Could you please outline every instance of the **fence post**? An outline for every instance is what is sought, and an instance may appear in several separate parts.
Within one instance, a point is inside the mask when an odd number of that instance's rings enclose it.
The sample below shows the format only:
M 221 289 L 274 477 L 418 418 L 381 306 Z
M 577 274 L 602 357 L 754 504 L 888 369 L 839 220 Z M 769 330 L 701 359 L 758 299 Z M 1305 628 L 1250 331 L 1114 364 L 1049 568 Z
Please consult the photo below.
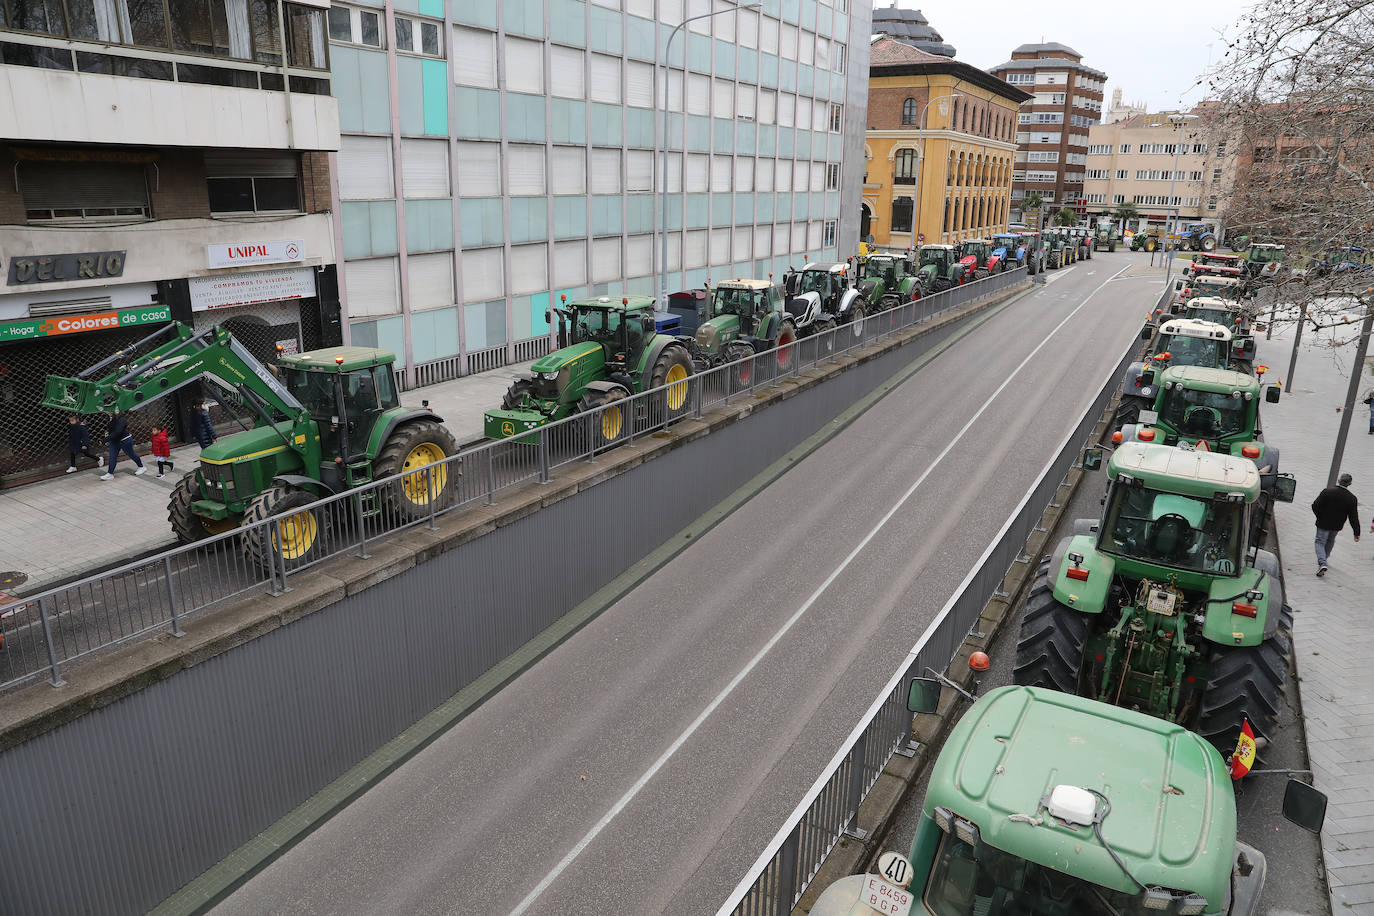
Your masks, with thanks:
M 280 558 L 280 571 L 282 590 L 283 594 L 291 590 L 287 582 L 288 571 L 287 566 L 287 560 L 284 549 L 278 549 L 276 553 Z M 363 557 L 367 556 L 364 545 Z M 358 503 L 361 507 L 361 496 Z
M 703 402 L 704 396 L 703 391 L 705 383 L 705 377 L 708 373 L 702 373 L 696 376 L 696 383 L 689 388 L 693 398 L 692 418 L 697 419 L 701 419 L 703 414 Z
M 177 608 L 178 598 L 173 578 L 173 573 L 170 556 L 164 556 L 163 563 L 168 592 L 169 605 L 171 618 L 171 634 L 175 637 L 181 638 L 185 634 L 180 626 Z
M 539 434 L 539 439 L 538 452 L 540 480 L 541 484 L 546 484 L 550 482 L 549 469 L 549 457 L 548 434 L 547 428 L 541 428 Z
M 365 529 L 365 522 L 362 504 L 362 493 L 354 493 L 352 500 L 356 508 L 355 517 L 359 530 L 359 557 L 365 559 L 370 557 L 367 551 L 367 541 Z M 285 591 L 285 567 L 283 562 L 283 586 Z
M 486 504 L 489 506 L 494 505 L 494 493 L 495 492 L 493 446 L 489 445 L 486 449 L 486 460 L 487 496 Z
M 627 447 L 634 447 L 635 429 L 635 418 L 637 411 L 636 397 L 632 395 L 630 398 L 622 399 L 621 403 L 627 403 L 630 407 L 625 413 L 623 421 L 626 425 L 628 429 Z
M 783 843 L 778 852 L 778 875 L 777 890 L 782 899 L 774 901 L 779 905 L 772 912 L 789 913 L 793 907 L 796 895 L 800 838 L 802 824 L 800 820 Z
M 851 767 L 849 777 L 847 810 L 850 814 L 848 824 L 843 833 L 862 841 L 868 839 L 868 832 L 859 827 L 857 821 L 858 812 L 863 798 L 864 763 L 869 735 L 869 729 L 865 727 L 850 751 Z
M 429 517 L 428 528 L 431 530 L 437 530 L 437 525 L 435 519 L 435 504 L 437 501 L 437 495 L 433 487 L 432 474 L 433 463 L 425 466 L 426 476 L 426 490 L 427 502 L 429 510 Z
M 48 655 L 51 674 L 51 686 L 56 687 L 65 686 L 66 682 L 61 677 L 52 636 L 51 625 L 46 606 L 46 598 L 40 597 L 38 603 L 41 623 L 43 631 Z

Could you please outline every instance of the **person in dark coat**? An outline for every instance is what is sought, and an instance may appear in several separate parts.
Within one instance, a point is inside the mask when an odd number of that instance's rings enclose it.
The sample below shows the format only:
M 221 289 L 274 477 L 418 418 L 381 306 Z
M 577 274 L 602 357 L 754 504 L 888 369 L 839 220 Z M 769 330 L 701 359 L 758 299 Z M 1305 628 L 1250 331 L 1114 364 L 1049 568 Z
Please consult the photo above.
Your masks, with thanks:
M 216 441 L 217 435 L 212 424 L 209 412 L 204 401 L 200 400 L 195 402 L 192 409 L 190 420 L 191 433 L 203 450 Z
M 107 471 L 100 479 L 105 480 L 113 479 L 113 471 L 116 466 L 119 454 L 122 450 L 137 466 L 136 475 L 143 475 L 147 470 L 134 448 L 134 442 L 124 414 L 115 411 L 111 416 L 108 428 L 109 451 Z
M 68 439 L 69 443 L 69 466 L 65 473 L 71 474 L 77 470 L 76 464 L 78 456 L 82 455 L 97 462 L 97 466 L 104 466 L 104 457 L 92 454 L 89 447 L 89 430 L 84 421 L 77 414 L 70 414 L 69 419 Z
M 1316 527 L 1315 548 L 1318 565 L 1317 576 L 1323 576 L 1328 570 L 1327 562 L 1341 528 L 1348 521 L 1352 529 L 1356 543 L 1360 540 L 1360 524 L 1358 516 L 1358 499 L 1348 488 L 1354 479 L 1349 473 L 1342 473 L 1339 478 L 1337 486 L 1324 488 L 1312 503 Z

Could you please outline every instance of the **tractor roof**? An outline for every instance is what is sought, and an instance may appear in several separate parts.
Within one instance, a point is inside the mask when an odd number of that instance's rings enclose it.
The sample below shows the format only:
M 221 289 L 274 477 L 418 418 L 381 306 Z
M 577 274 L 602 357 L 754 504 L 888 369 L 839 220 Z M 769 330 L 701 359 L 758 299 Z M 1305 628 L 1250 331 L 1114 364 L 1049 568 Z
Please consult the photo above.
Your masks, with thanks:
M 1242 258 L 1238 254 L 1210 252 L 1201 254 L 1200 259 L 1205 260 L 1219 260 L 1229 262 L 1238 262 Z
M 655 305 L 655 299 L 649 296 L 635 295 L 636 296 L 616 297 L 605 296 L 575 300 L 566 304 L 570 307 L 585 309 L 598 309 L 612 311 L 620 311 L 633 312 L 647 309 L 652 310 Z
M 357 346 L 339 346 L 295 354 L 283 355 L 279 358 L 279 363 L 286 366 L 303 369 L 318 368 L 327 368 L 338 371 L 350 371 L 394 362 L 396 356 L 391 351 Z
M 933 770 L 924 805 L 927 817 L 940 805 L 977 825 L 982 841 L 1011 854 L 1131 895 L 1138 890 L 1087 826 L 1070 826 L 1049 815 L 1041 803 L 1059 785 L 1099 791 L 1110 800 L 1111 812 L 1101 825 L 1102 835 L 1141 883 L 1202 894 L 1215 912 L 1224 904 L 1230 877 L 1236 825 L 1235 802 L 1226 766 L 1215 748 L 1178 724 L 1069 694 L 1023 686 L 1007 686 L 988 692 L 963 715 L 951 732 Z
M 1159 333 L 1164 334 L 1184 337 L 1214 339 L 1229 342 L 1232 337 L 1231 331 L 1223 326 L 1215 323 L 1192 318 L 1176 318 L 1165 321 Z
M 1238 278 L 1229 276 L 1208 273 L 1197 275 L 1189 285 L 1195 285 L 1204 284 L 1222 287 L 1232 287 L 1241 285 L 1243 281 Z
M 818 262 L 806 264 L 802 271 L 810 271 L 834 273 L 844 273 L 848 266 L 848 262 L 828 263 L 822 263 Z
M 1241 311 L 1241 303 L 1214 296 L 1199 296 L 1190 299 L 1187 304 L 1188 308 L 1224 309 L 1230 311 Z
M 771 280 L 749 279 L 738 278 L 734 281 L 721 282 L 715 285 L 716 288 L 738 289 L 761 290 L 765 290 L 775 285 Z
M 1276 249 L 1283 250 L 1285 246 L 1273 243 L 1252 243 L 1249 248 L 1268 249 Z
M 954 247 L 953 245 L 945 244 L 926 244 L 921 246 L 921 250 L 931 250 L 952 251 Z
M 1161 376 L 1161 384 L 1178 383 L 1189 389 L 1217 393 L 1248 392 L 1253 396 L 1259 394 L 1260 386 L 1258 379 L 1248 374 L 1236 371 L 1211 367 L 1189 366 L 1176 366 L 1166 369 Z
M 1108 478 L 1116 481 L 1123 473 L 1153 489 L 1208 499 L 1214 498 L 1219 493 L 1243 493 L 1245 502 L 1252 503 L 1258 498 L 1260 485 L 1258 472 L 1253 461 L 1220 453 L 1193 451 L 1160 444 L 1128 441 L 1114 451 L 1108 466 Z

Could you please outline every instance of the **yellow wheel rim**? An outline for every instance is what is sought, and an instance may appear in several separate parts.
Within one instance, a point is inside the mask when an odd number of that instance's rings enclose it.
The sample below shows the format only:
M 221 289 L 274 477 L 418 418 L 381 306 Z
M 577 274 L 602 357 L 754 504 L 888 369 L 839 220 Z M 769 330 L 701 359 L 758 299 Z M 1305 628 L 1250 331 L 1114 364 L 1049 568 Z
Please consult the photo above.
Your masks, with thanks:
M 665 380 L 667 387 L 667 405 L 670 410 L 676 411 L 682 408 L 688 397 L 687 371 L 683 366 L 675 364 L 668 370 Z
M 612 441 L 619 437 L 623 427 L 623 416 L 621 408 L 617 406 L 611 406 L 604 410 L 601 417 L 601 432 L 603 440 Z
M 447 479 L 448 465 L 439 463 L 447 456 L 439 446 L 430 442 L 423 442 L 418 444 L 407 454 L 402 466 L 401 486 L 406 497 L 414 505 L 427 506 L 431 498 L 437 498 L 445 489 Z M 426 476 L 424 468 L 433 465 L 429 473 L 429 482 L 430 486 L 426 487 Z
M 306 509 L 279 520 L 277 524 L 277 547 L 282 556 L 287 559 L 298 559 L 308 554 L 318 535 L 318 523 L 312 511 Z

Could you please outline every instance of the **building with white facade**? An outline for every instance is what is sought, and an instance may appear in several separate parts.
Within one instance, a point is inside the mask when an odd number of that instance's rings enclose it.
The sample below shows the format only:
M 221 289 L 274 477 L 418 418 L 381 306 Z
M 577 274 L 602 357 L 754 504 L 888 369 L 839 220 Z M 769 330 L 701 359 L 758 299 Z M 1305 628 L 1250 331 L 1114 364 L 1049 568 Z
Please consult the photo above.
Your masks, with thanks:
M 534 357 L 549 346 L 546 310 L 562 296 L 652 294 L 658 251 L 658 162 L 665 72 L 654 65 L 674 27 L 688 16 L 724 11 L 686 26 L 674 41 L 666 85 L 668 291 L 673 292 L 724 278 L 777 275 L 803 257 L 840 259 L 857 249 L 871 9 L 845 0 L 767 0 L 760 11 L 738 11 L 722 0 L 390 0 L 383 5 L 335 3 L 329 11 L 330 58 L 343 135 L 337 160 L 341 289 L 351 342 L 392 349 L 410 386 Z

